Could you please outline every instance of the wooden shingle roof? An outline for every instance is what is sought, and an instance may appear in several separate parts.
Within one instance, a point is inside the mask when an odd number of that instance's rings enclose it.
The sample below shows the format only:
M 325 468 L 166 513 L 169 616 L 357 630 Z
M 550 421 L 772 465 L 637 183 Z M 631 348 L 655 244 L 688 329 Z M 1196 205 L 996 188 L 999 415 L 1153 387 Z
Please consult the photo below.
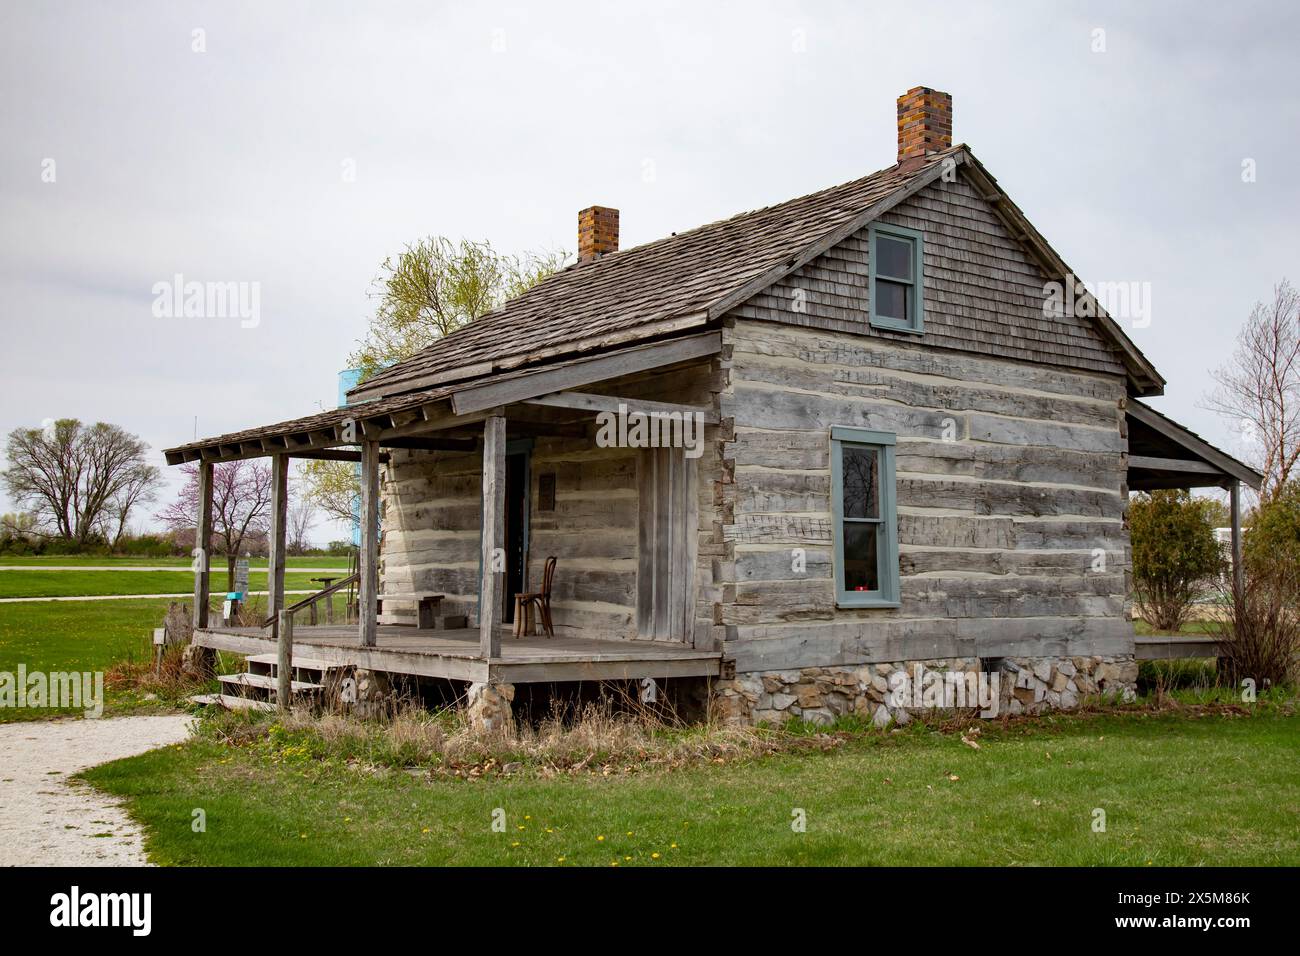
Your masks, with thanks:
M 893 166 L 860 179 L 596 259 L 569 266 L 494 312 L 456 331 L 409 358 L 373 376 L 350 394 L 369 398 L 482 373 L 511 364 L 566 351 L 605 346 L 632 332 L 648 336 L 674 331 L 715 317 L 718 303 L 781 266 L 874 205 L 919 180 L 964 147 L 958 146 L 908 167 Z
M 168 449 L 168 460 L 189 460 L 202 449 L 226 453 L 267 439 L 291 441 L 318 428 L 326 432 L 349 418 L 407 411 L 450 398 L 472 383 L 522 373 L 613 349 L 694 333 L 828 251 L 956 165 L 962 166 L 1008 224 L 1010 231 L 1053 277 L 1071 271 L 963 144 L 887 168 L 857 180 L 565 268 L 503 306 L 367 380 L 348 394 L 354 406 Z M 1096 330 L 1126 368 L 1134 395 L 1160 394 L 1165 381 L 1114 321 L 1097 305 Z

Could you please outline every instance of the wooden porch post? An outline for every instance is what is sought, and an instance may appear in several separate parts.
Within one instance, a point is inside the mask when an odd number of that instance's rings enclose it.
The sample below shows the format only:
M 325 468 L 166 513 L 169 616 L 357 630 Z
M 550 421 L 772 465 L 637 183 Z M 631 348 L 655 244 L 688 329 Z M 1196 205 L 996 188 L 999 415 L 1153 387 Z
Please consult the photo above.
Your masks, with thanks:
M 195 570 L 194 601 L 192 619 L 195 629 L 208 627 L 210 591 L 210 559 L 209 550 L 212 532 L 213 464 L 203 460 L 198 467 L 198 508 L 196 526 L 195 548 L 198 553 L 194 559 L 200 564 Z
M 1234 480 L 1229 483 L 1231 520 L 1231 547 L 1235 594 L 1239 595 L 1243 593 L 1244 587 L 1244 569 L 1242 557 L 1241 514 L 1241 489 L 1239 480 Z
M 359 560 L 359 633 L 362 646 L 372 647 L 376 645 L 377 633 L 378 555 L 378 498 L 379 442 L 367 440 L 362 443 L 360 519 L 361 541 Z
M 505 577 L 501 560 L 504 550 L 506 421 L 504 416 L 494 415 L 485 419 L 482 466 L 482 515 L 480 599 L 478 611 L 480 634 L 480 653 L 485 660 L 500 657 L 499 626 L 502 620 L 503 585 Z
M 287 454 L 272 455 L 271 522 L 269 546 L 270 550 L 268 576 L 268 616 L 273 622 L 273 635 L 279 635 L 279 613 L 285 607 L 284 594 L 286 559 L 287 482 L 289 459 Z
M 277 703 L 279 711 L 288 712 L 292 702 L 292 677 L 293 613 L 282 610 L 277 614 Z

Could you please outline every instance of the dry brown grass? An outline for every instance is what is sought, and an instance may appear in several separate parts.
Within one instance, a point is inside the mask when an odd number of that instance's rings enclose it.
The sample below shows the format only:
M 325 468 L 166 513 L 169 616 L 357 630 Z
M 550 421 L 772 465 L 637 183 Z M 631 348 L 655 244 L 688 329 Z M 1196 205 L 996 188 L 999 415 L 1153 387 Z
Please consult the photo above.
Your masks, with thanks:
M 337 714 L 314 715 L 300 709 L 277 717 L 272 724 L 243 714 L 219 714 L 209 721 L 208 731 L 228 743 L 265 748 L 281 754 L 342 761 L 362 769 L 382 767 L 414 768 L 430 774 L 464 777 L 531 772 L 544 776 L 587 773 L 619 774 L 705 763 L 725 763 L 792 751 L 833 750 L 849 738 L 845 733 L 796 733 L 762 728 L 672 724 L 644 711 L 621 712 L 609 704 L 588 704 L 575 713 L 558 710 L 539 722 L 489 731 L 470 723 L 461 710 L 434 712 L 407 706 L 385 720 L 368 720 Z

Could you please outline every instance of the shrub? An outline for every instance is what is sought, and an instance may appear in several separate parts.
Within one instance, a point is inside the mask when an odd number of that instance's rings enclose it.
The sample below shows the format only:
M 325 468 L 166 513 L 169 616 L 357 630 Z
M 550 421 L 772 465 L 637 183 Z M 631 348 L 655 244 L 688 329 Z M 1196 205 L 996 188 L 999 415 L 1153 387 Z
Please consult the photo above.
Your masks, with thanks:
M 1201 592 L 1223 570 L 1223 557 L 1215 536 L 1211 503 L 1204 499 L 1196 499 L 1184 490 L 1159 490 L 1134 496 L 1130 503 L 1129 513 L 1132 547 L 1132 567 L 1136 602 L 1140 615 L 1156 630 L 1177 631 L 1185 621 L 1192 604 Z
M 1228 613 L 1215 630 L 1219 645 L 1218 668 L 1222 685 L 1236 687 L 1245 679 L 1253 680 L 1257 690 L 1292 683 L 1295 677 L 1296 657 L 1300 652 L 1300 609 L 1297 605 L 1297 595 L 1300 590 L 1300 570 L 1291 562 L 1279 561 L 1252 568 L 1248 562 L 1244 585 L 1239 591 L 1234 580 L 1227 593 Z

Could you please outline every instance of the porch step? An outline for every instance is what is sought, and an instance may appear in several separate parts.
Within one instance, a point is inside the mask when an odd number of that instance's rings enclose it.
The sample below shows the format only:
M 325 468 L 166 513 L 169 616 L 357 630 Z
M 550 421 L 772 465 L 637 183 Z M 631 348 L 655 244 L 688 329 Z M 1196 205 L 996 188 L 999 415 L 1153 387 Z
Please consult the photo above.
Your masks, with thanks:
M 278 688 L 278 678 L 263 674 L 249 673 L 238 673 L 240 674 L 222 675 L 217 678 L 224 685 L 235 685 L 241 687 L 252 687 L 275 692 Z M 293 694 L 312 692 L 323 690 L 323 684 L 293 680 L 290 685 Z
M 347 666 L 329 662 L 293 655 L 290 666 L 296 671 L 313 671 L 323 675 L 332 670 L 341 669 Z M 246 660 L 250 673 L 259 673 L 274 674 L 278 663 L 278 655 L 274 654 L 250 655 Z
M 239 696 L 220 694 L 203 694 L 190 697 L 189 702 L 200 705 L 216 705 L 232 710 L 248 710 L 271 711 L 276 710 L 276 706 L 268 702 Z

